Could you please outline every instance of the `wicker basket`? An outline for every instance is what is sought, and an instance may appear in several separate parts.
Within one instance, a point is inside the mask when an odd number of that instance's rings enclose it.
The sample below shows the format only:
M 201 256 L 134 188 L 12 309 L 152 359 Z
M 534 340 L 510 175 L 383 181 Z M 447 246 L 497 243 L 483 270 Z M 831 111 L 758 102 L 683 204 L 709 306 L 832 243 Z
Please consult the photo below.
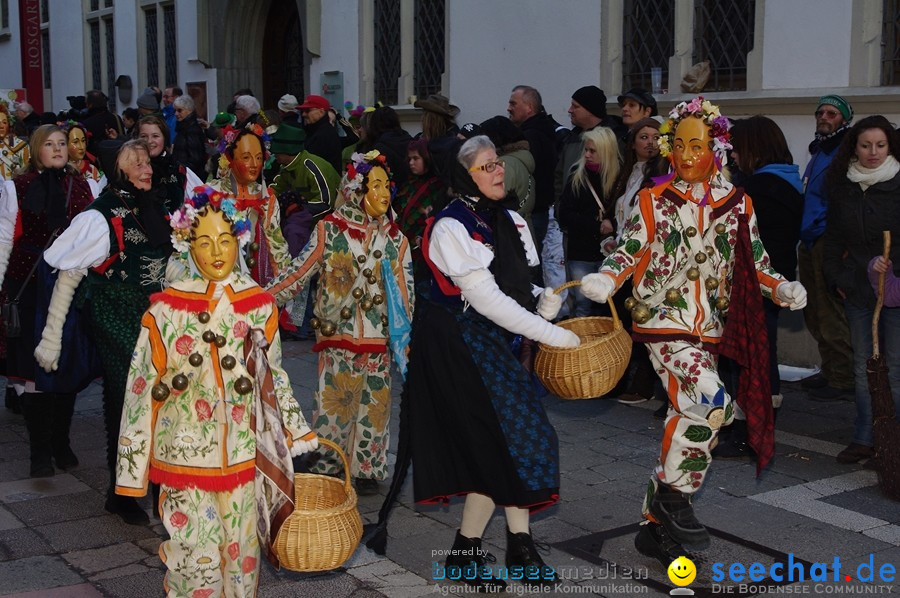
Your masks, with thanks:
M 566 320 L 557 325 L 574 333 L 582 340 L 578 348 L 561 348 L 540 344 L 534 369 L 544 386 L 551 392 L 564 399 L 583 399 L 599 397 L 613 389 L 625 373 L 630 360 L 632 341 L 628 333 L 623 327 L 611 297 L 609 303 L 613 317 L 583 317 Z M 581 281 L 570 281 L 556 288 L 557 294 L 573 286 L 579 285 Z
M 362 536 L 362 521 L 357 506 L 357 495 L 351 484 L 348 460 L 339 445 L 320 437 L 319 443 L 336 451 L 342 460 L 346 480 L 318 474 L 295 474 L 295 507 L 293 512 L 285 521 L 274 543 L 274 548 L 283 567 L 294 571 L 313 572 L 332 570 L 340 566 L 353 554 Z

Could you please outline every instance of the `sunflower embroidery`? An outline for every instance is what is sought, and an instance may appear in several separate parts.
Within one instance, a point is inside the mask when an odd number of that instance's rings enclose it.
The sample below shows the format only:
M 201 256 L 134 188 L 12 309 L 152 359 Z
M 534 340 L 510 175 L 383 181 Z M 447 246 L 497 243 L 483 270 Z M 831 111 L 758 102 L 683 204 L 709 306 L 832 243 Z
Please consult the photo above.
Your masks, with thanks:
M 340 423 L 349 421 L 354 417 L 360 398 L 365 386 L 364 377 L 360 376 L 355 376 L 350 372 L 341 372 L 334 374 L 332 384 L 325 387 L 322 393 L 322 398 L 324 410 L 335 415 Z
M 334 252 L 328 260 L 328 267 L 324 275 L 324 286 L 325 290 L 330 296 L 341 297 L 345 297 L 350 294 L 355 280 L 354 261 L 351 254 L 347 252 Z

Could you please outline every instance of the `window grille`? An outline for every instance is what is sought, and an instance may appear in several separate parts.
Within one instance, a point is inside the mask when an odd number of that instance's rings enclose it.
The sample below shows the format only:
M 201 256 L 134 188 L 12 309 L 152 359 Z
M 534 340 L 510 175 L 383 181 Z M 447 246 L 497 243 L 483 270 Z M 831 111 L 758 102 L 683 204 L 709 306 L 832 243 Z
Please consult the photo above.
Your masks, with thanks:
M 159 86 L 159 80 L 158 38 L 157 23 L 157 11 L 156 6 L 144 9 L 145 25 L 145 39 L 147 82 L 147 86 Z
M 439 93 L 441 89 L 441 79 L 445 65 L 445 0 L 417 0 L 415 7 L 414 46 L 415 81 L 414 86 L 416 95 L 423 98 L 430 94 Z
M 401 29 L 400 2 L 395 0 L 375 0 L 375 17 L 374 21 L 375 41 L 375 87 L 376 101 L 381 101 L 387 105 L 397 104 L 398 98 L 398 82 L 400 74 Z
M 674 0 L 626 0 L 624 4 L 623 33 L 623 89 L 640 88 L 652 91 L 651 69 L 657 67 L 662 69 L 662 87 L 667 88 L 669 58 L 674 54 Z
M 301 26 L 299 17 L 295 12 L 291 17 L 290 23 L 286 29 L 283 45 L 285 60 L 285 72 L 284 83 L 286 92 L 301 98 L 305 96 L 304 87 L 304 70 L 302 36 Z
M 883 5 L 882 48 L 881 79 L 881 85 L 895 85 L 900 84 L 900 0 L 884 0 Z
M 48 0 L 41 0 L 40 9 L 40 20 L 41 24 L 49 22 L 49 15 Z
M 51 75 L 50 46 L 50 38 L 48 29 L 44 28 L 41 32 L 42 52 L 43 74 L 43 85 L 45 89 L 50 89 L 52 80 Z
M 711 75 L 704 91 L 720 91 L 745 90 L 747 85 L 747 55 L 753 48 L 755 20 L 755 0 L 695 0 L 694 35 L 694 46 L 693 59 L 694 63 L 709 60 L 711 68 Z
M 90 31 L 91 54 L 92 76 L 92 89 L 100 90 L 104 89 L 102 83 L 100 40 L 100 27 L 99 20 L 94 20 L 89 23 Z
M 90 9 L 91 11 L 95 11 L 99 10 L 100 6 L 99 5 L 99 0 L 91 0 L 90 5 Z
M 9 11 L 8 0 L 0 0 L 0 29 L 4 30 L 9 29 Z
M 109 105 L 109 109 L 114 112 L 116 111 L 115 74 L 116 70 L 115 65 L 115 45 L 114 36 L 113 19 L 111 16 L 103 18 L 105 31 L 106 51 L 106 66 L 107 80 L 106 93 Z
M 165 65 L 165 78 L 166 86 L 178 85 L 177 66 L 176 37 L 175 4 L 169 4 L 162 7 L 163 15 L 164 43 Z

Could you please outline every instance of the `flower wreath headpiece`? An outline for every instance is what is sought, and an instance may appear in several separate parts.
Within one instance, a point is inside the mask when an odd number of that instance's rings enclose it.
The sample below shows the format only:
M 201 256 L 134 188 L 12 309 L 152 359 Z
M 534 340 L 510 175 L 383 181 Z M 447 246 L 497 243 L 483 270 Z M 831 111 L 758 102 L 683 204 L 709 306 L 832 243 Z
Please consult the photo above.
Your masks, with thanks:
M 192 197 L 186 199 L 183 205 L 170 215 L 170 225 L 173 230 L 171 237 L 172 244 L 177 252 L 186 252 L 190 250 L 191 229 L 195 220 L 204 207 L 211 205 L 222 211 L 231 222 L 233 232 L 241 247 L 249 243 L 251 236 L 251 223 L 243 211 L 237 209 L 234 199 L 230 195 L 216 190 L 208 186 L 199 186 L 194 188 Z
M 374 167 L 381 166 L 390 178 L 390 170 L 387 164 L 387 158 L 377 150 L 372 150 L 364 154 L 354 152 L 351 156 L 351 162 L 347 165 L 345 190 L 355 193 L 359 193 L 368 174 Z M 394 182 L 392 180 L 391 184 L 392 196 L 393 194 Z
M 659 149 L 662 156 L 669 157 L 672 152 L 672 145 L 676 128 L 681 121 L 689 117 L 698 117 L 703 119 L 706 124 L 710 126 L 710 136 L 713 141 L 713 149 L 717 167 L 720 171 L 727 162 L 727 150 L 732 149 L 729 130 L 731 126 L 729 119 L 721 115 L 719 107 L 706 100 L 701 95 L 687 102 L 682 102 L 676 105 L 670 112 L 668 118 L 660 127 Z
M 92 132 L 87 129 L 83 123 L 70 119 L 65 121 L 60 121 L 56 123 L 56 126 L 62 130 L 67 136 L 72 128 L 76 127 L 80 129 L 84 132 L 85 136 L 88 140 L 92 138 Z
M 226 150 L 234 147 L 238 136 L 242 130 L 229 124 L 222 129 L 222 136 L 217 145 L 217 150 L 222 156 L 226 156 Z M 270 155 L 270 148 L 271 140 L 265 129 L 257 123 L 248 123 L 243 128 L 260 138 L 264 155 L 264 162 L 268 162 Z

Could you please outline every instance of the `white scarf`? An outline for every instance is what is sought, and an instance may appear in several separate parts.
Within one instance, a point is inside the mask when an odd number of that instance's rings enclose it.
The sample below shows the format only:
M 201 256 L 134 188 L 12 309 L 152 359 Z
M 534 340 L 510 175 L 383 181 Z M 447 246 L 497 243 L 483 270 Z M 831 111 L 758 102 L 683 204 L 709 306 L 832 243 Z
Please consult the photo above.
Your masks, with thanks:
M 890 153 L 885 160 L 877 167 L 873 169 L 867 168 L 863 166 L 856 160 L 850 163 L 847 174 L 848 179 L 853 182 L 859 183 L 864 192 L 870 186 L 893 179 L 900 170 L 900 163 Z

